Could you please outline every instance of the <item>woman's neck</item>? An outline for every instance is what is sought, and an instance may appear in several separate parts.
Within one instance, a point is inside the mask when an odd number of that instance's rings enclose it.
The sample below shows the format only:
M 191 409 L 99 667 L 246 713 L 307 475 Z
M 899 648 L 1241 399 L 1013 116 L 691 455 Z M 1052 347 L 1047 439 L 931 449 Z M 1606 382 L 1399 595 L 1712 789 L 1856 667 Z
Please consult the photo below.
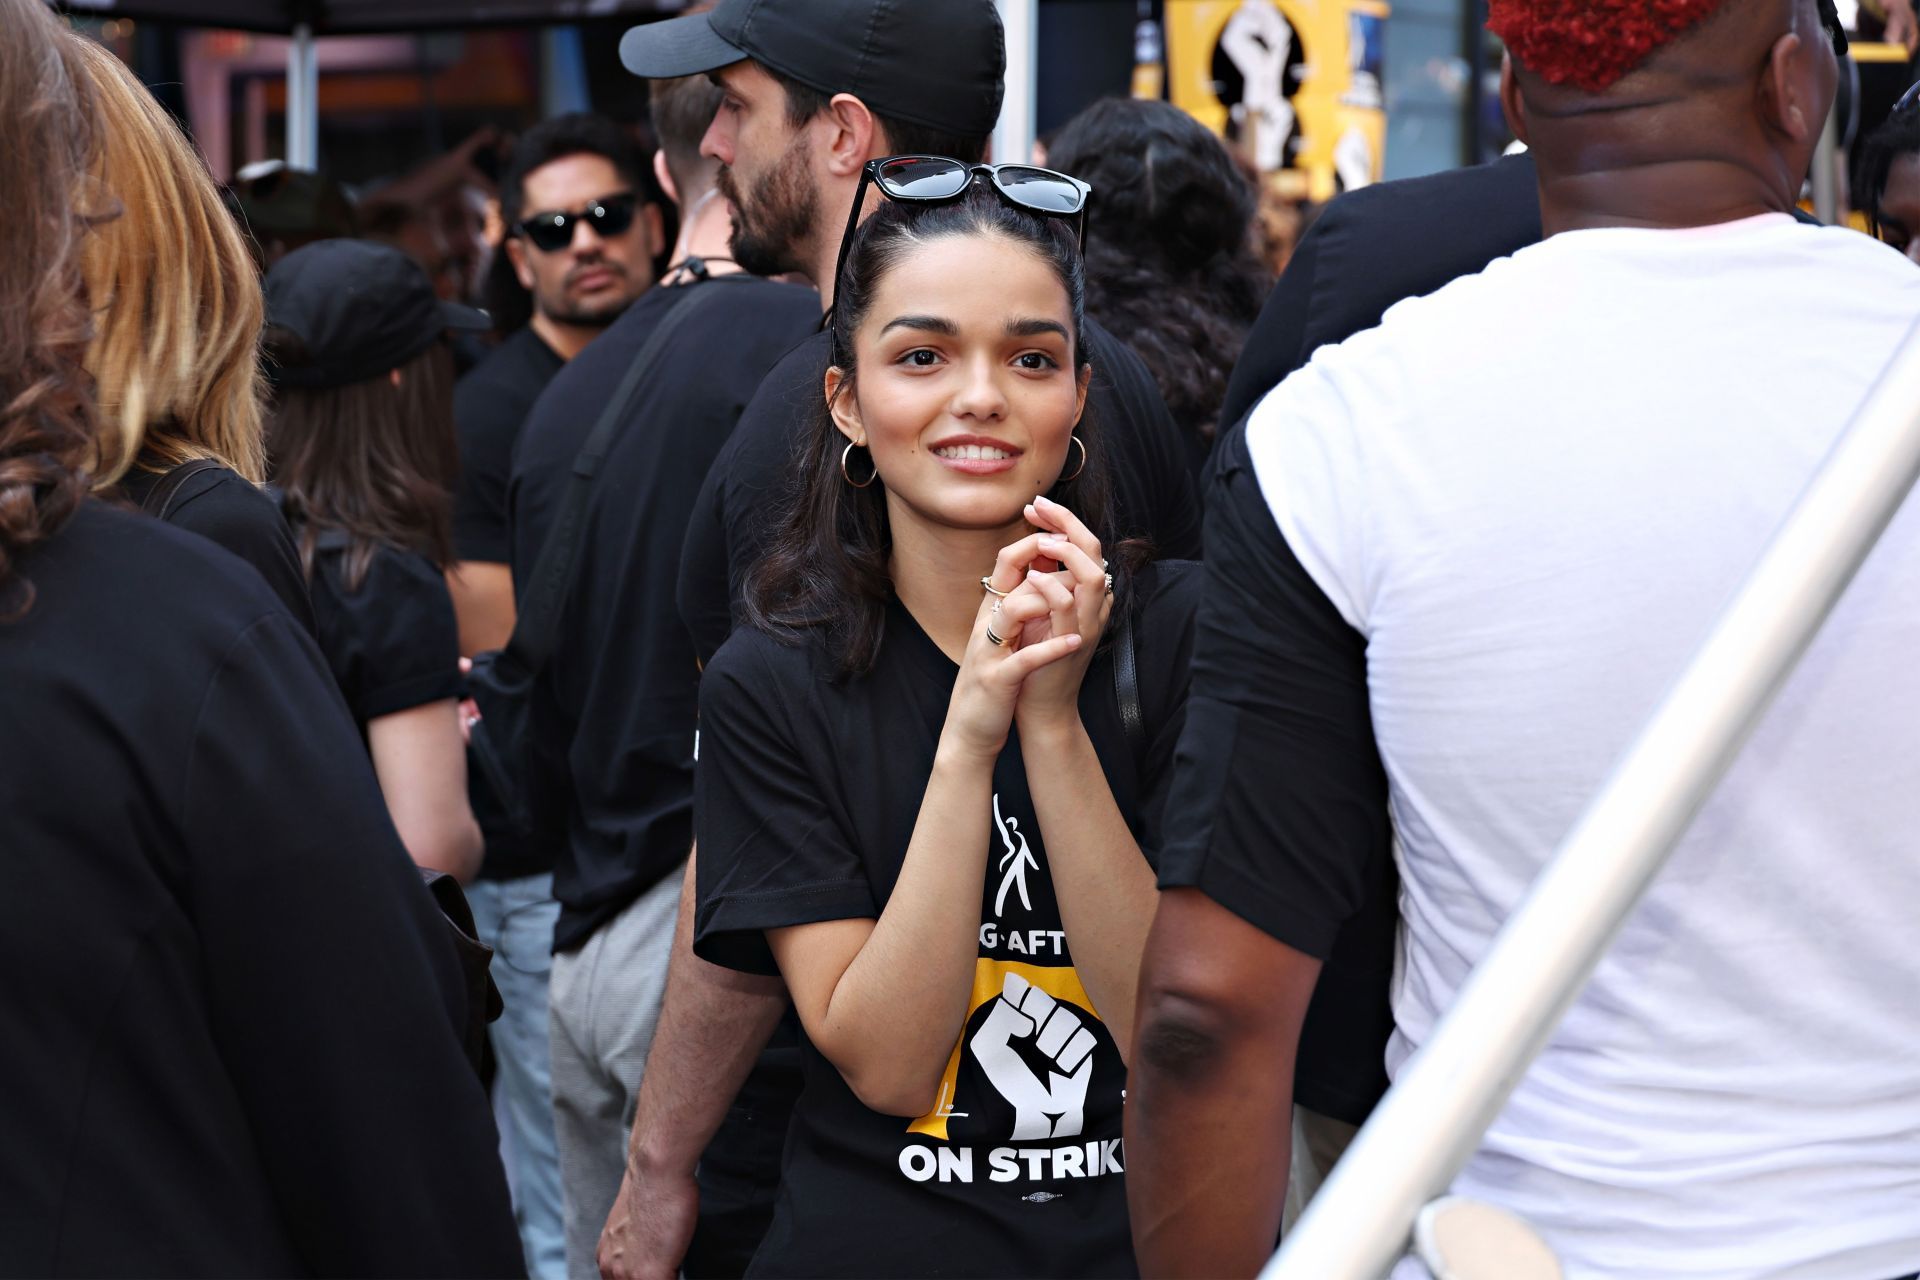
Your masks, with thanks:
M 917 623 L 947 656 L 957 663 L 963 656 L 975 622 L 982 593 L 980 578 L 992 572 L 1000 549 L 1033 531 L 1021 518 L 1000 529 L 968 530 L 932 525 L 901 507 L 889 494 L 892 549 L 889 567 L 895 593 Z

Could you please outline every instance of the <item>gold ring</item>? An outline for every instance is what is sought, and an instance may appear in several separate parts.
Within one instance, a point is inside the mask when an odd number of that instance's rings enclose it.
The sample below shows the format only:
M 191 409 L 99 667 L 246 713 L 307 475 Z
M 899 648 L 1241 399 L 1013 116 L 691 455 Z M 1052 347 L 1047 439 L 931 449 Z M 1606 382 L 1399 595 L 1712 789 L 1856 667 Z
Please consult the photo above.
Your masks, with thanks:
M 1006 640 L 995 633 L 990 625 L 985 628 L 985 633 L 990 642 L 997 647 L 1001 647 L 1006 644 Z
M 982 588 L 988 593 L 996 597 L 1005 598 L 1011 592 L 996 589 L 992 584 L 990 575 L 983 575 L 980 580 Z

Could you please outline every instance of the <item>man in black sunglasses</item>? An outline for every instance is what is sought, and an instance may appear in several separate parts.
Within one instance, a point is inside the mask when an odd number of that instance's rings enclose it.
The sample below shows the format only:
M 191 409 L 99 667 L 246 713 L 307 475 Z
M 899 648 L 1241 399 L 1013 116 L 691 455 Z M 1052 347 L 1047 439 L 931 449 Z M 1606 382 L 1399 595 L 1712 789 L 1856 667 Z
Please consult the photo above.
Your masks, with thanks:
M 516 141 L 500 186 L 501 214 L 510 231 L 503 248 L 532 302 L 532 317 L 459 382 L 455 406 L 462 466 L 454 513 L 455 546 L 460 564 L 452 577 L 465 654 L 503 647 L 513 623 L 507 491 L 514 444 L 530 408 L 554 375 L 653 283 L 653 258 L 662 244 L 660 209 L 645 198 L 655 192 L 646 159 L 624 129 L 603 117 L 577 112 L 540 123 Z
M 513 231 L 504 248 L 534 304 L 530 323 L 510 335 L 459 382 L 454 398 L 460 462 L 452 532 L 457 560 L 448 576 L 465 656 L 503 648 L 515 621 L 509 489 L 515 447 L 531 408 L 553 378 L 653 283 L 652 257 L 661 243 L 659 208 L 640 199 L 652 181 L 642 153 L 620 127 L 598 115 L 574 114 L 543 122 L 517 140 L 501 184 L 502 215 Z M 554 1277 L 563 1265 L 560 1174 L 550 1100 L 547 953 L 560 909 L 552 889 L 558 841 L 517 827 L 482 779 L 469 789 L 487 843 L 479 879 L 468 889 L 481 937 L 498 952 L 494 972 L 506 997 L 506 1013 L 493 1027 L 518 1217 L 532 1275 Z

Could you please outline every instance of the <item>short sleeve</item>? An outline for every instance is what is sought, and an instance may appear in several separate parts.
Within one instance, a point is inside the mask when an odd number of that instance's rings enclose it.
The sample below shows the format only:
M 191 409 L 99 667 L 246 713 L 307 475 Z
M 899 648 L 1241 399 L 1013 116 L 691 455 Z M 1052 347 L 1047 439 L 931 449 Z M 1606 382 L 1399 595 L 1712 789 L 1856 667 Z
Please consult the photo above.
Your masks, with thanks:
M 1194 887 L 1279 940 L 1314 957 L 1326 959 L 1344 922 L 1361 910 L 1390 850 L 1386 784 L 1374 739 L 1367 689 L 1365 643 L 1300 565 L 1274 521 L 1239 436 L 1233 438 L 1209 496 L 1206 538 L 1209 552 L 1197 625 L 1192 685 L 1166 812 L 1174 816 L 1160 864 L 1162 887 Z
M 448 588 L 443 577 L 419 555 L 380 548 L 364 581 L 356 591 L 340 591 L 338 599 L 354 651 L 354 675 L 347 693 L 356 718 L 364 722 L 463 694 L 457 626 Z
M 1259 402 L 1236 438 L 1250 464 L 1255 485 L 1283 541 L 1320 591 L 1352 628 L 1366 633 L 1372 588 L 1366 560 L 1366 471 L 1349 390 L 1377 395 L 1396 372 L 1378 361 L 1367 365 L 1363 374 L 1350 372 L 1355 351 L 1345 345 L 1324 350 Z
M 824 734 L 801 728 L 788 708 L 807 697 L 813 676 L 804 650 L 787 649 L 755 631 L 743 628 L 723 646 L 701 680 L 699 757 L 695 778 L 697 894 L 694 949 L 702 958 L 727 967 L 762 974 L 778 973 L 764 930 L 830 920 L 879 917 L 871 882 L 845 828 L 830 809 L 828 782 L 812 766 L 830 769 L 835 759 Z

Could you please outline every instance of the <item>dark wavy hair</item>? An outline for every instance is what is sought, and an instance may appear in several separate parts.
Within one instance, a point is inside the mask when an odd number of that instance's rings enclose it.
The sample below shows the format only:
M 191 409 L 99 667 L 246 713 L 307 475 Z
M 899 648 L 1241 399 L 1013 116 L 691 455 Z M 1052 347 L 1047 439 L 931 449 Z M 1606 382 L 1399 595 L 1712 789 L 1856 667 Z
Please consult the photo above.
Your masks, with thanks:
M 0 621 L 15 620 L 32 607 L 35 589 L 17 570 L 20 554 L 57 534 L 87 493 L 99 450 L 98 422 L 85 361 L 91 337 L 91 318 L 80 261 L 87 227 L 112 211 L 88 193 L 98 127 L 92 88 L 65 33 L 42 0 L 0 0 L 0 119 L 6 120 L 6 143 L 0 147 L 0 362 Z
M 1853 160 L 1852 187 L 1853 203 L 1864 212 L 1871 234 L 1882 239 L 1881 201 L 1884 196 L 1892 165 L 1903 155 L 1920 153 L 1920 100 L 1909 103 L 1894 113 L 1868 136 L 1859 148 Z M 1920 234 L 1920 228 L 1908 228 L 1909 234 Z
M 1203 442 L 1211 442 L 1232 369 L 1273 280 L 1252 250 L 1251 229 L 1258 197 L 1220 140 L 1183 111 L 1159 100 L 1103 99 L 1066 123 L 1048 145 L 1048 165 L 1087 180 L 1097 191 L 1087 249 L 1087 311 L 1143 358 L 1176 424 Z
M 846 445 L 823 397 L 813 410 L 797 454 L 782 512 L 767 551 L 752 569 L 746 582 L 745 607 L 748 624 L 787 643 L 802 643 L 808 634 L 825 635 L 838 660 L 841 679 L 869 673 L 883 643 L 885 607 L 894 594 L 889 571 L 891 536 L 883 480 L 855 489 L 841 474 L 841 457 Z M 856 233 L 836 289 L 831 324 L 836 357 L 846 374 L 835 395 L 852 394 L 858 376 L 852 341 L 882 280 L 915 249 L 933 241 L 958 236 L 999 237 L 1024 247 L 1056 274 L 1071 301 L 1074 366 L 1083 365 L 1084 269 L 1070 222 L 1020 210 L 977 180 L 963 198 L 941 204 L 883 201 Z M 1087 461 L 1072 479 L 1057 483 L 1048 496 L 1072 510 L 1106 546 L 1114 546 L 1110 462 L 1089 408 L 1076 427 Z M 1147 557 L 1145 543 L 1129 542 L 1108 553 L 1118 568 L 1131 569 Z

